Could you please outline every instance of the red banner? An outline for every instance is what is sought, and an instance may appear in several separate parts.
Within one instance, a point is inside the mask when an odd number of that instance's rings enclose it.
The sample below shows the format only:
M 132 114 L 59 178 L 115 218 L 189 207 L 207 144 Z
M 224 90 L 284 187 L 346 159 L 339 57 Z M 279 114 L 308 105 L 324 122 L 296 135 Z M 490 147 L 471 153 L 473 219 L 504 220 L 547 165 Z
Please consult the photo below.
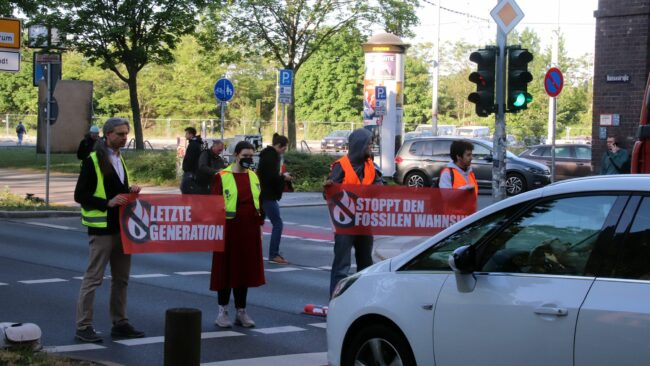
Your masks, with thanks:
M 223 196 L 213 195 L 144 194 L 129 194 L 129 204 L 120 207 L 120 218 L 121 236 L 124 250 L 126 254 L 173 252 L 200 252 L 223 251 L 224 245 L 225 220 L 225 206 Z
M 325 192 L 331 220 L 336 234 L 363 235 L 428 236 L 439 232 L 461 220 L 476 211 L 476 199 L 473 191 L 429 188 L 414 188 L 402 186 L 386 186 L 374 185 L 370 186 L 334 184 L 326 188 Z

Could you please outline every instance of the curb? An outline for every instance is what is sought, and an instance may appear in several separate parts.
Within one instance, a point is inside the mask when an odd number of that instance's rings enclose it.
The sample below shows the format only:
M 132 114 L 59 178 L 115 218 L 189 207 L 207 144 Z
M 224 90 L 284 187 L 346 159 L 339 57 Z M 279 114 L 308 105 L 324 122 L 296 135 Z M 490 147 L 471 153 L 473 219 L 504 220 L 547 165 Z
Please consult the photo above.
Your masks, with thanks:
M 0 218 L 37 218 L 60 217 L 80 217 L 81 215 L 80 211 L 63 211 L 47 210 L 45 211 L 0 211 Z

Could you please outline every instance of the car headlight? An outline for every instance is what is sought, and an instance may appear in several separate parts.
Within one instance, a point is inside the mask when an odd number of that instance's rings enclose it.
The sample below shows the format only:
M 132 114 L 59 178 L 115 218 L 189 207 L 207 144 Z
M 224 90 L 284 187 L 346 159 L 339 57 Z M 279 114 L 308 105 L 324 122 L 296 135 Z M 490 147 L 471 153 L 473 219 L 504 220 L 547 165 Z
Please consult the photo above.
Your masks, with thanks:
M 528 167 L 527 170 L 529 172 L 535 174 L 539 174 L 546 175 L 550 174 L 550 171 L 547 169 L 541 169 L 532 167 Z
M 353 275 L 345 278 L 339 281 L 336 286 L 332 294 L 332 299 L 333 299 L 341 295 L 349 288 L 359 279 L 361 274 L 357 273 Z

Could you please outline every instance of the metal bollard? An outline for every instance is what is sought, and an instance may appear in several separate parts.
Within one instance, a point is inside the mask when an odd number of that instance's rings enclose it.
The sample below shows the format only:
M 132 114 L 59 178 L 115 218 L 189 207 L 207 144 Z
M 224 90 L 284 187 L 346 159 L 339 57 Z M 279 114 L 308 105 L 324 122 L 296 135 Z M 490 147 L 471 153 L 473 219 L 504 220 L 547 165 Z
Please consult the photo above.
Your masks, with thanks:
M 201 310 L 190 308 L 173 308 L 166 311 L 164 351 L 164 366 L 196 366 L 200 365 L 201 329 Z

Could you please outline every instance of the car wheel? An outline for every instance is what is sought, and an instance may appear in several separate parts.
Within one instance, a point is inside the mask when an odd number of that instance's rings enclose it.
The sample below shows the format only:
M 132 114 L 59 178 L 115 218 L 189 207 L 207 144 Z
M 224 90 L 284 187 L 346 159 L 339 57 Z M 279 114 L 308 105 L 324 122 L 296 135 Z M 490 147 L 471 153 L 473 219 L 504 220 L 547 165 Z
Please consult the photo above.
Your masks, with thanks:
M 407 340 L 399 331 L 392 327 L 382 324 L 374 324 L 362 329 L 351 337 L 351 341 L 344 351 L 342 358 L 342 366 L 371 365 L 416 366 L 416 364 L 413 354 Z
M 506 192 L 509 196 L 513 196 L 521 193 L 526 191 L 526 183 L 524 177 L 517 173 L 508 173 L 506 177 Z
M 423 173 L 419 172 L 412 172 L 407 175 L 404 181 L 404 184 L 409 187 L 423 187 L 428 186 L 428 179 Z

